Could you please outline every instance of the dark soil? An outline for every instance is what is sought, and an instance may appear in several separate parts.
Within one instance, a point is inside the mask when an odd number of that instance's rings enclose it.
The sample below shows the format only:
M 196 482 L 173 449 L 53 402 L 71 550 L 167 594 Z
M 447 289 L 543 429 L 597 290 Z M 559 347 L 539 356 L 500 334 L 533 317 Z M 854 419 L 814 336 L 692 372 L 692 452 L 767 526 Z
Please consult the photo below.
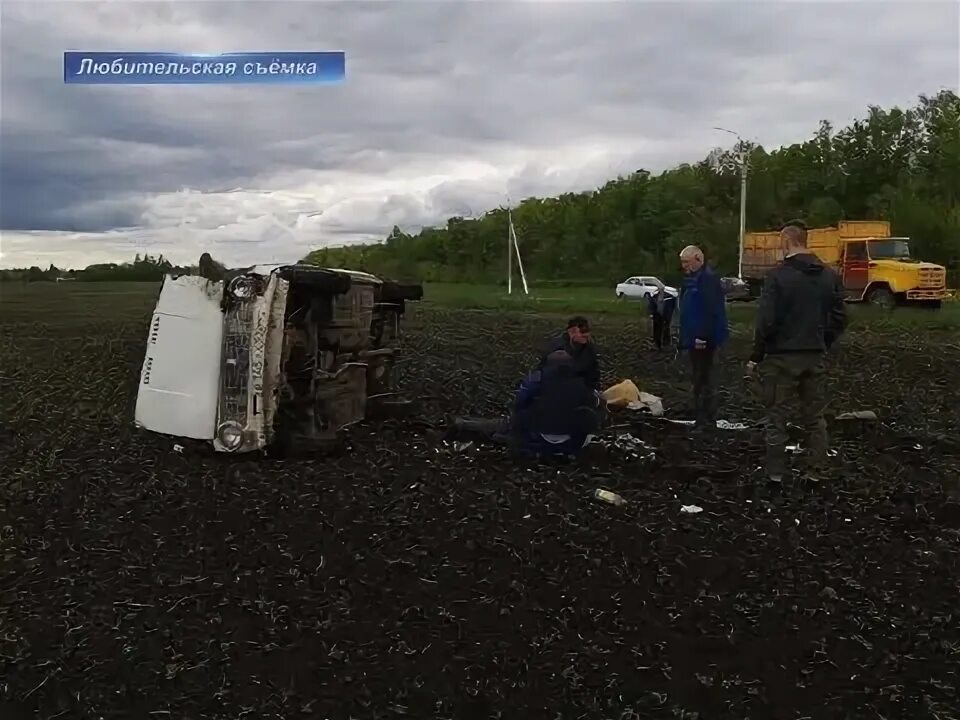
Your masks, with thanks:
M 693 440 L 684 427 L 620 416 L 612 433 L 630 431 L 654 452 L 597 451 L 575 463 L 520 464 L 497 448 L 475 447 L 453 453 L 439 426 L 446 414 L 498 414 L 539 342 L 555 327 L 550 319 L 422 309 L 408 324 L 404 385 L 420 402 L 414 417 L 354 430 L 348 452 L 337 457 L 293 460 L 233 459 L 132 428 L 131 414 L 146 325 L 90 318 L 75 327 L 4 326 L 0 620 L 0 718 L 232 720 L 288 718 L 684 718 L 750 720 L 801 718 L 958 718 L 960 513 L 955 500 L 960 453 L 956 339 L 856 332 L 844 341 L 829 375 L 835 410 L 875 409 L 881 422 L 834 429 L 836 478 L 815 487 L 770 488 L 753 474 L 763 443 L 757 431 L 725 432 L 715 439 Z M 612 320 L 596 322 L 609 382 L 628 377 L 664 399 L 669 414 L 683 417 L 686 398 L 682 369 L 638 339 L 643 326 Z M 754 422 L 760 417 L 741 377 L 748 339 L 739 332 L 724 363 L 724 418 Z M 591 499 L 598 486 L 614 490 L 629 501 L 619 508 Z M 704 508 L 698 515 L 680 512 L 685 503 Z

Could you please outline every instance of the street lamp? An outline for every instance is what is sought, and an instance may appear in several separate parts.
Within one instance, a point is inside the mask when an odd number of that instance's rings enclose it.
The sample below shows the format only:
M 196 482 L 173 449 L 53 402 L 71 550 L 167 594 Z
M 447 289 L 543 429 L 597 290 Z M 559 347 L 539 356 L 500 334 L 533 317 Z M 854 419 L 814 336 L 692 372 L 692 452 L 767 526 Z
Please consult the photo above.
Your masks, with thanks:
M 738 140 L 738 151 L 735 160 L 721 165 L 720 169 L 738 169 L 741 177 L 740 200 L 739 241 L 738 266 L 738 278 L 742 281 L 742 265 L 745 235 L 747 178 L 749 161 L 747 153 L 747 144 L 738 133 L 724 128 L 717 127 L 713 129 L 734 135 Z

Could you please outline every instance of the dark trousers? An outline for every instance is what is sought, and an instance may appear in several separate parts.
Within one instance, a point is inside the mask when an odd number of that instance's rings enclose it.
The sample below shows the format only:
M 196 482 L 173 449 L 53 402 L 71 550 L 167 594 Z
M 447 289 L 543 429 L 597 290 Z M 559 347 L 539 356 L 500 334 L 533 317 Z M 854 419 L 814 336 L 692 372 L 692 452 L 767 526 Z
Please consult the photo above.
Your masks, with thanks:
M 658 349 L 671 344 L 671 328 L 672 312 L 668 310 L 661 314 L 654 312 L 652 315 L 652 324 L 653 338 L 655 345 Z
M 787 426 L 792 414 L 788 402 L 795 399 L 799 404 L 796 415 L 800 425 L 808 436 L 809 448 L 807 463 L 812 470 L 820 470 L 826 465 L 829 440 L 824 414 L 827 402 L 822 389 L 823 359 L 820 354 L 782 354 L 768 356 L 760 366 L 760 377 L 759 388 L 766 415 L 766 462 L 768 474 L 783 474 L 786 469 L 785 446 L 788 441 Z
M 536 434 L 537 430 L 529 431 L 523 418 L 515 415 L 510 418 L 493 418 L 459 417 L 454 420 L 453 428 L 457 436 L 467 437 L 502 445 L 509 445 L 518 443 L 531 432 Z M 605 417 L 602 408 L 581 407 L 576 412 L 572 425 L 568 431 L 572 435 L 588 435 L 596 433 L 602 427 Z
M 695 422 L 698 427 L 716 428 L 718 407 L 716 387 L 716 354 L 713 348 L 701 349 L 691 349 L 689 352 L 693 390 Z
M 469 436 L 482 440 L 495 442 L 499 444 L 508 444 L 510 440 L 510 424 L 508 418 L 490 418 L 460 417 L 455 420 L 454 427 L 458 435 Z

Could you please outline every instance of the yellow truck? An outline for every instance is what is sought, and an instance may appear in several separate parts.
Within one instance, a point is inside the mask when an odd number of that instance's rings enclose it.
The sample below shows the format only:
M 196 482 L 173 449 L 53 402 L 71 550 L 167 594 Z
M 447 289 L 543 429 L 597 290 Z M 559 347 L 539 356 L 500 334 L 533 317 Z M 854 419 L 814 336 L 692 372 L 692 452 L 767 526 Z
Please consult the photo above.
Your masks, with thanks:
M 937 307 L 949 296 L 946 287 L 946 269 L 942 266 L 913 259 L 910 254 L 909 238 L 892 236 L 889 221 L 844 221 L 833 227 L 808 229 L 808 249 L 841 275 L 849 302 L 866 302 L 885 307 L 892 307 L 897 304 L 920 304 Z M 784 254 L 778 231 L 745 233 L 743 244 L 742 272 L 754 295 L 758 294 L 767 271 L 783 260 Z

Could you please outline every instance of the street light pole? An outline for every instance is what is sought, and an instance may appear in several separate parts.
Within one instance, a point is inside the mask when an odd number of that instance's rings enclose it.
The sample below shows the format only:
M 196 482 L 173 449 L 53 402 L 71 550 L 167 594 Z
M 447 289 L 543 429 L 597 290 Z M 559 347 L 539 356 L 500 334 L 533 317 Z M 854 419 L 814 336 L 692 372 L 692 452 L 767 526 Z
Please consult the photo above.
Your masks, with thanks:
M 738 148 L 737 165 L 740 172 L 741 181 L 740 188 L 739 248 L 738 257 L 738 279 L 742 280 L 742 270 L 745 235 L 746 205 L 747 180 L 748 168 L 746 149 L 746 144 L 738 133 L 724 128 L 716 127 L 713 129 L 731 134 L 738 138 L 739 144 Z
M 747 166 L 742 151 L 741 154 L 740 168 L 741 174 L 740 203 L 739 238 L 738 269 L 738 279 L 743 280 L 743 275 L 742 270 L 745 235 L 746 205 L 747 179 Z

